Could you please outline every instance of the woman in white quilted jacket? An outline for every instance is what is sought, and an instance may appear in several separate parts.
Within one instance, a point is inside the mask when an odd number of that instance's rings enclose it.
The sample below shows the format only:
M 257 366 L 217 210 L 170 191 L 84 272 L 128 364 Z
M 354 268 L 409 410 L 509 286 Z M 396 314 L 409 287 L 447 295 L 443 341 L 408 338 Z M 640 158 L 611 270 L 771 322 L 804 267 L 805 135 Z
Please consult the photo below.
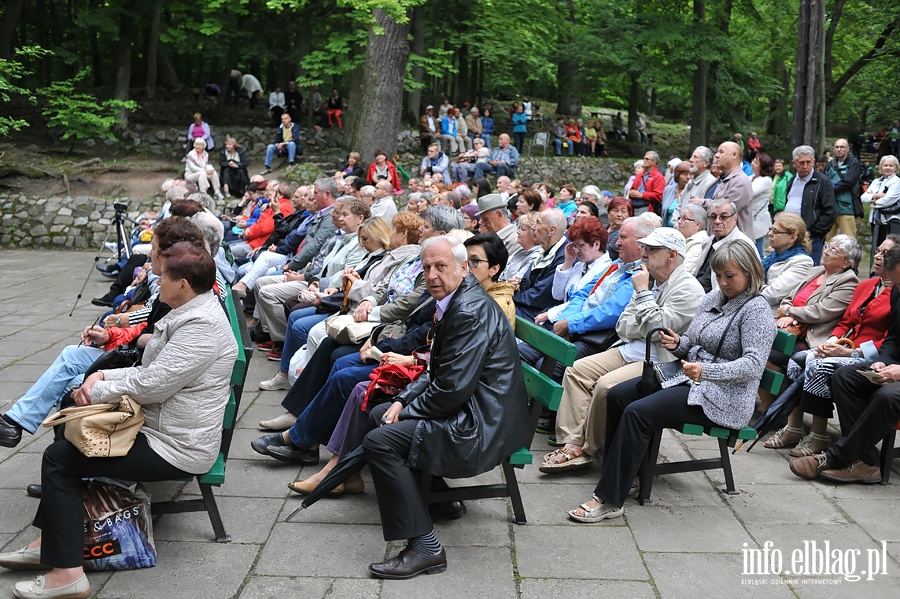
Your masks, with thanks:
M 160 299 L 173 309 L 158 322 L 144 352 L 140 367 L 100 371 L 88 377 L 73 395 L 77 405 L 116 403 L 126 394 L 142 405 L 145 423 L 126 456 L 109 458 L 87 457 L 65 438 L 52 443 L 44 452 L 42 466 L 42 499 L 33 524 L 43 530 L 40 538 L 23 549 L 0 556 L 0 565 L 12 569 L 49 569 L 49 573 L 15 585 L 14 594 L 21 599 L 88 598 L 92 591 L 83 570 L 83 525 L 82 478 L 99 477 L 145 481 L 181 479 L 206 472 L 213 465 L 219 451 L 223 415 L 228 399 L 231 373 L 238 349 L 227 317 L 212 289 L 215 283 L 216 266 L 209 253 L 185 241 L 150 257 L 160 281 Z

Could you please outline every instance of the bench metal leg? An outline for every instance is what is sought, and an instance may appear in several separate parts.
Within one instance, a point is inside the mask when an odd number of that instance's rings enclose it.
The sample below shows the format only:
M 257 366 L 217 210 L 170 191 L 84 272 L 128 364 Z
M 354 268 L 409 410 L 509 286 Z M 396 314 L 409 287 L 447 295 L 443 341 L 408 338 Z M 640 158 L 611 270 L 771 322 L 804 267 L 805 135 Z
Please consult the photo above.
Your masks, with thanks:
M 645 501 L 650 498 L 654 479 L 656 474 L 656 465 L 658 458 L 659 448 L 661 444 L 662 430 L 654 431 L 651 441 L 639 472 L 639 482 L 640 488 L 637 500 L 640 505 L 644 505 Z
M 739 494 L 735 487 L 729 454 L 728 439 L 718 438 L 719 447 L 721 459 L 721 466 L 724 472 L 726 487 L 725 491 L 730 495 L 735 495 Z
M 518 485 L 514 466 L 505 461 L 502 466 L 506 482 L 507 490 L 514 512 L 514 522 L 517 524 L 525 524 L 527 521 L 525 516 L 524 507 Z
M 225 533 L 224 525 L 217 507 L 216 501 L 212 491 L 211 485 L 200 483 L 199 485 L 204 504 L 212 525 L 215 534 L 216 542 L 225 543 L 231 542 L 231 537 Z
M 880 466 L 882 475 L 881 484 L 885 485 L 889 484 L 891 473 L 892 459 L 900 454 L 900 448 L 895 450 L 894 445 L 896 438 L 896 429 L 889 432 L 882 442 Z

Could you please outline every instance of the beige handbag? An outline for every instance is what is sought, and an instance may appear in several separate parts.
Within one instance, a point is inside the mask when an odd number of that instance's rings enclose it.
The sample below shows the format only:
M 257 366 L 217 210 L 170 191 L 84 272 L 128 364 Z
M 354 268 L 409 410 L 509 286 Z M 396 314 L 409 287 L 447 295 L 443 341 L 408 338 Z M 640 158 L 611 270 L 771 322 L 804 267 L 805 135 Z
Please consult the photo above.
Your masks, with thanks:
M 44 427 L 53 427 L 66 423 L 65 438 L 87 457 L 124 457 L 130 450 L 137 435 L 144 423 L 144 417 L 141 411 L 141 406 L 128 395 L 124 395 L 118 404 L 94 404 L 86 406 L 76 406 L 65 408 L 50 416 L 42 423 Z
M 329 317 L 325 320 L 326 331 L 329 337 L 340 344 L 354 344 L 363 343 L 371 334 L 374 328 L 381 323 L 368 321 L 358 322 L 355 321 L 352 314 L 336 314 Z

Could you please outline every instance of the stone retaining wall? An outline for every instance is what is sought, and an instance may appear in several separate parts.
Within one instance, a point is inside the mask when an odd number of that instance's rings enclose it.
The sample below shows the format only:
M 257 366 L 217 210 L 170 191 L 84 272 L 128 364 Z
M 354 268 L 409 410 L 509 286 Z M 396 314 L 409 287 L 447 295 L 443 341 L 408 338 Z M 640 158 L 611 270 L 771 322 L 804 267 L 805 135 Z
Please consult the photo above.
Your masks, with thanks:
M 113 198 L 77 197 L 33 198 L 18 194 L 0 195 L 0 248 L 54 247 L 84 249 L 99 248 L 108 232 L 112 231 L 109 239 L 114 242 L 115 234 L 112 224 L 115 213 L 113 201 L 127 202 L 129 208 L 127 216 L 135 220 L 142 212 L 159 210 L 163 202 L 162 197 L 140 198 L 117 197 Z M 578 188 L 591 183 L 619 194 L 628 176 L 616 162 L 603 159 L 569 158 L 537 158 L 523 157 L 520 162 L 518 178 L 526 182 L 548 181 L 558 186 L 565 183 L 573 183 Z M 293 184 L 308 183 L 322 176 L 330 176 L 337 169 L 343 157 L 327 155 L 306 159 L 297 166 L 278 170 L 270 176 Z M 410 174 L 418 172 L 419 161 L 414 155 L 406 155 L 400 161 Z M 132 228 L 129 222 L 125 230 Z

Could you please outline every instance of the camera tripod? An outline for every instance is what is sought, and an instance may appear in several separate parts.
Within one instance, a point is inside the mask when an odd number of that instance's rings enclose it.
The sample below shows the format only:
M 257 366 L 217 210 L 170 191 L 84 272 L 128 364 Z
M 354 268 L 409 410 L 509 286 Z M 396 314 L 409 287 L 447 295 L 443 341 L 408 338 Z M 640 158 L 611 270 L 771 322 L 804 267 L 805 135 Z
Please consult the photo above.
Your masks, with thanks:
M 115 212 L 113 221 L 113 225 L 116 236 L 116 252 L 111 256 L 106 261 L 115 260 L 128 259 L 132 256 L 131 239 L 130 235 L 125 229 L 126 221 L 136 225 L 139 224 L 125 215 L 128 207 L 125 203 L 116 201 L 114 204 Z M 93 261 L 88 273 L 69 314 L 71 318 L 78 303 L 82 297 L 87 284 L 93 271 L 98 264 L 113 232 L 110 228 L 101 244 L 99 250 Z

